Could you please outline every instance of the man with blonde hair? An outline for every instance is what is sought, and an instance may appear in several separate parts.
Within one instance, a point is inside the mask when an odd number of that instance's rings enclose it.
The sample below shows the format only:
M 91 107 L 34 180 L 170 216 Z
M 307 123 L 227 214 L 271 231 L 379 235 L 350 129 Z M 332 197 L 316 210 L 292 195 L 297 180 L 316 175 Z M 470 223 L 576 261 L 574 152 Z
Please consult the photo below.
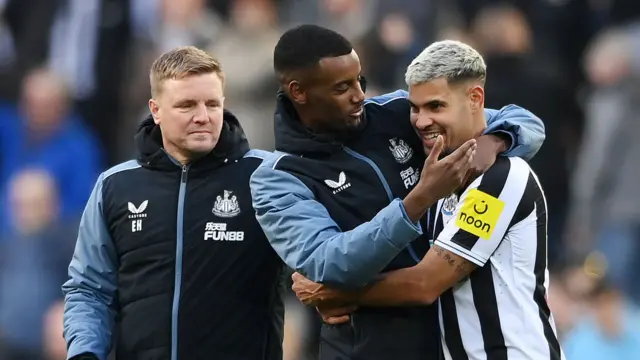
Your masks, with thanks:
M 150 116 L 141 123 L 135 139 L 139 153 L 138 158 L 113 167 L 100 175 L 83 215 L 75 252 L 69 268 L 70 279 L 62 286 L 65 294 L 64 329 L 69 359 L 106 359 L 114 343 L 116 359 L 169 359 L 173 360 L 228 359 L 282 359 L 283 309 L 278 285 L 282 269 L 281 261 L 270 246 L 254 217 L 249 188 L 249 177 L 260 163 L 264 152 L 251 150 L 238 120 L 224 108 L 224 74 L 218 61 L 203 51 L 192 47 L 181 47 L 161 55 L 152 66 L 150 76 L 152 97 L 149 101 Z

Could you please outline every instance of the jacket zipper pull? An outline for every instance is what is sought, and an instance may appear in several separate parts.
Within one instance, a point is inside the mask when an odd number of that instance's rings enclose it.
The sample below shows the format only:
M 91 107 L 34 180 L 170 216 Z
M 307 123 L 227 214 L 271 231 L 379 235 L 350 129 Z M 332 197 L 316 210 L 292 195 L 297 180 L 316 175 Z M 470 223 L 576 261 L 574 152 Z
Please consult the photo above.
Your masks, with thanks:
M 182 168 L 181 180 L 182 182 L 186 182 L 186 176 L 188 168 L 186 165 L 183 165 Z

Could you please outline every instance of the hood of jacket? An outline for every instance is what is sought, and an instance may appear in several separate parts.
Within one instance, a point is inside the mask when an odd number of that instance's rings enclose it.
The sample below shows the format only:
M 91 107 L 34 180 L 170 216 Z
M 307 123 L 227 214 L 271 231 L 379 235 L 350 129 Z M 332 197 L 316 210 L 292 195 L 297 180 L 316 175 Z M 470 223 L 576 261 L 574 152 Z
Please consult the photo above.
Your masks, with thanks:
M 229 110 L 224 110 L 223 117 L 223 124 L 220 136 L 216 145 L 210 153 L 192 163 L 190 167 L 200 169 L 208 169 L 217 167 L 229 161 L 241 158 L 249 151 L 249 144 L 245 134 L 237 118 Z M 151 114 L 140 123 L 134 139 L 138 154 L 137 158 L 140 164 L 143 166 L 160 170 L 176 170 L 180 169 L 163 149 L 162 134 L 160 127 L 155 124 Z
M 321 134 L 315 133 L 302 124 L 291 100 L 280 90 L 277 96 L 277 104 L 274 119 L 274 126 L 275 144 L 276 150 L 298 155 L 325 154 L 329 154 L 339 150 L 348 138 L 340 138 L 332 134 Z M 362 124 L 348 136 L 356 136 L 364 127 L 366 122 L 366 110 L 362 118 Z

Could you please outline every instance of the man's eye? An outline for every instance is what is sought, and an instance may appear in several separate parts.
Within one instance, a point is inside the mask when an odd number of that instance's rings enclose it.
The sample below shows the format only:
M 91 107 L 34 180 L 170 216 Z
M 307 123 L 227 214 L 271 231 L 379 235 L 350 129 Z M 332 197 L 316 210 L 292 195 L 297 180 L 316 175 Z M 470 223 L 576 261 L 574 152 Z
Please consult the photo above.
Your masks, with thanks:
M 347 84 L 342 84 L 336 87 L 336 91 L 340 93 L 344 93 L 344 92 L 348 91 L 349 87 Z

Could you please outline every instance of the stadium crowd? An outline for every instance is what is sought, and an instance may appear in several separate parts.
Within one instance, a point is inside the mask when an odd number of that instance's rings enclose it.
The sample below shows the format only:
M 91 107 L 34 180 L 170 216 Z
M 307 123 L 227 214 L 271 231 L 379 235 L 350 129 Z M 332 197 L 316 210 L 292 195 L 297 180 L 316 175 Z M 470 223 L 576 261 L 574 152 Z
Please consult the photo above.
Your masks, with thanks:
M 62 290 L 75 243 L 79 219 L 99 172 L 134 155 L 133 134 L 147 113 L 149 67 L 158 54 L 180 45 L 195 45 L 217 56 L 226 74 L 225 105 L 238 117 L 253 148 L 273 150 L 273 115 L 278 84 L 273 75 L 272 57 L 275 44 L 284 30 L 306 22 L 337 30 L 356 45 L 368 83 L 367 97 L 406 87 L 403 74 L 408 64 L 427 44 L 440 39 L 459 39 L 481 51 L 491 74 L 486 85 L 486 106 L 492 109 L 515 103 L 537 114 L 546 123 L 546 142 L 531 163 L 545 190 L 549 211 L 549 265 L 551 272 L 550 303 L 567 359 L 640 358 L 640 283 L 634 280 L 640 264 L 640 193 L 636 189 L 640 166 L 640 143 L 633 139 L 640 131 L 636 110 L 640 101 L 640 3 L 630 0 L 591 1 L 585 0 L 209 0 L 0 0 L 0 359 L 65 359 L 66 353 L 62 330 Z M 304 307 L 290 295 L 285 320 L 285 360 L 312 360 L 317 347 L 319 319 L 314 309 Z

